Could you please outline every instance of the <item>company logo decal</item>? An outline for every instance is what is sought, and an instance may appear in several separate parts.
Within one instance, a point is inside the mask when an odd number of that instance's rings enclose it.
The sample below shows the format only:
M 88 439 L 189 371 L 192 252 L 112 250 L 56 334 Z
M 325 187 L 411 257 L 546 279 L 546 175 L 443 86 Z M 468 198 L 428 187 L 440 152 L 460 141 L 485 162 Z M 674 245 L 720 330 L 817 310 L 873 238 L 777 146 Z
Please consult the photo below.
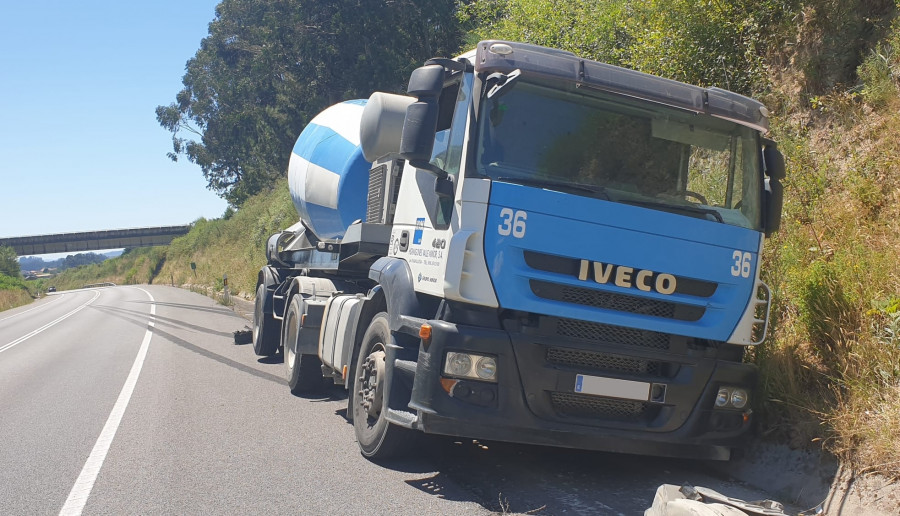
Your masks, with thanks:
M 425 224 L 425 218 L 416 218 L 416 228 L 414 232 L 413 243 L 415 245 L 420 245 L 422 241 L 423 232 Z
M 578 279 L 584 281 L 591 279 L 600 284 L 607 284 L 611 282 L 617 286 L 624 288 L 635 288 L 647 292 L 655 291 L 662 294 L 669 295 L 676 291 L 676 278 L 673 274 L 660 273 L 644 269 L 637 269 L 630 267 L 599 262 L 593 262 L 586 260 L 580 260 Z
M 437 278 L 424 275 L 420 272 L 418 275 L 418 282 L 435 283 L 437 283 Z

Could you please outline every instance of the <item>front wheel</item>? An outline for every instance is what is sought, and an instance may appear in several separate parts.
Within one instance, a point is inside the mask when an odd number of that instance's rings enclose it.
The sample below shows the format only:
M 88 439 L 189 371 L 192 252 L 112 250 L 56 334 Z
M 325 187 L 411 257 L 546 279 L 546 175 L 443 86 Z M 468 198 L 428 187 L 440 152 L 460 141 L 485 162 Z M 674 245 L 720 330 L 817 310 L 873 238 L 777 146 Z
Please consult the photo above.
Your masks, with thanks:
M 271 356 L 276 354 L 278 349 L 279 328 L 277 322 L 271 314 L 266 314 L 264 308 L 268 294 L 265 284 L 260 283 L 257 289 L 256 295 L 252 335 L 254 352 L 259 356 Z
M 390 423 L 386 417 L 389 394 L 386 390 L 387 379 L 385 369 L 388 346 L 392 341 L 387 314 L 383 312 L 376 315 L 371 322 L 364 336 L 357 359 L 352 404 L 354 429 L 361 452 L 366 457 L 372 459 L 384 459 L 398 455 L 404 445 L 408 446 L 416 435 L 413 431 Z
M 284 347 L 284 359 L 287 369 L 288 384 L 292 393 L 296 395 L 318 391 L 323 387 L 323 379 L 320 359 L 314 355 L 299 353 L 299 341 L 302 328 L 301 323 L 304 310 L 304 303 L 301 296 L 298 294 L 292 297 L 284 323 L 285 327 L 283 347 Z

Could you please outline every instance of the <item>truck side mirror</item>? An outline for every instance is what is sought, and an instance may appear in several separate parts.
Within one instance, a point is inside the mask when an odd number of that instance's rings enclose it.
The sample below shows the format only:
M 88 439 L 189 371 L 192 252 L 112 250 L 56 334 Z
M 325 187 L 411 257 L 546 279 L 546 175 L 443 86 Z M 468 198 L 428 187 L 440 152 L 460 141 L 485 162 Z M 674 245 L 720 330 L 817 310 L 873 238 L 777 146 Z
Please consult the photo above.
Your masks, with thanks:
M 429 164 L 433 148 L 439 113 L 439 107 L 438 98 L 443 88 L 444 74 L 444 67 L 440 65 L 426 65 L 413 71 L 410 78 L 408 89 L 408 93 L 418 99 L 407 107 L 400 142 L 399 155 L 413 166 L 428 170 L 438 175 L 434 167 Z
M 783 186 L 780 180 L 786 177 L 786 169 L 784 156 L 776 147 L 774 142 L 767 142 L 763 152 L 763 160 L 766 174 L 765 183 L 765 236 L 769 237 L 780 228 L 783 208 Z
M 784 156 L 777 148 L 774 143 L 766 142 L 766 145 L 763 150 L 763 156 L 766 176 L 778 180 L 784 179 L 786 176 L 786 169 Z

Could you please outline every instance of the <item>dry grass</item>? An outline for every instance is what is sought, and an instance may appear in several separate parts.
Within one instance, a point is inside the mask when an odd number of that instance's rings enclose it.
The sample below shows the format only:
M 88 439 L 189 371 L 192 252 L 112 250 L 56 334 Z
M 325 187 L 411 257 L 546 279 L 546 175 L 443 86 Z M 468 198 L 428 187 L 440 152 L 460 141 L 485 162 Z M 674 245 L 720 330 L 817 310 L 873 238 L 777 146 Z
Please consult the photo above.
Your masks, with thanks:
M 33 299 L 27 291 L 19 289 L 4 289 L 0 291 L 0 311 L 3 311 L 30 303 Z
M 843 92 L 813 98 L 815 102 L 787 105 L 773 132 L 789 160 L 784 224 L 781 233 L 767 245 L 767 279 L 775 294 L 773 334 L 767 344 L 755 352 L 754 359 L 759 365 L 768 402 L 763 405 L 764 433 L 783 437 L 796 447 L 819 443 L 857 469 L 900 476 L 900 276 L 897 265 L 900 252 L 900 101 L 895 90 L 892 97 L 875 106 L 864 103 L 861 95 Z

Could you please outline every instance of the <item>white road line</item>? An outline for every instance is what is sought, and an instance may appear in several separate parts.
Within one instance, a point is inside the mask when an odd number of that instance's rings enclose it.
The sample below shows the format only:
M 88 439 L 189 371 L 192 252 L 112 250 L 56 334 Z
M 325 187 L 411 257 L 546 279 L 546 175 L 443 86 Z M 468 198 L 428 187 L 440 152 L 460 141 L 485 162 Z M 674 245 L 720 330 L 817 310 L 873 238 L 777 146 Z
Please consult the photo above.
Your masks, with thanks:
M 4 345 L 0 346 L 0 353 L 1 353 L 40 333 L 80 311 L 89 305 L 99 297 L 99 291 L 95 293 L 94 297 L 74 310 L 39 328 L 15 340 Z
M 142 288 L 137 288 L 149 296 L 151 301 L 150 318 L 146 332 L 134 363 L 115 404 L 80 474 L 72 488 L 60 512 L 60 516 L 78 516 L 82 513 L 118 428 L 133 392 L 147 354 L 152 336 L 152 329 L 155 323 L 155 301 L 152 295 Z
M 4 318 L 0 319 L 0 322 L 29 312 L 35 310 L 45 307 L 49 305 L 54 301 L 51 301 L 39 306 L 38 306 L 16 313 Z M 53 296 L 54 300 L 63 297 L 62 295 Z

